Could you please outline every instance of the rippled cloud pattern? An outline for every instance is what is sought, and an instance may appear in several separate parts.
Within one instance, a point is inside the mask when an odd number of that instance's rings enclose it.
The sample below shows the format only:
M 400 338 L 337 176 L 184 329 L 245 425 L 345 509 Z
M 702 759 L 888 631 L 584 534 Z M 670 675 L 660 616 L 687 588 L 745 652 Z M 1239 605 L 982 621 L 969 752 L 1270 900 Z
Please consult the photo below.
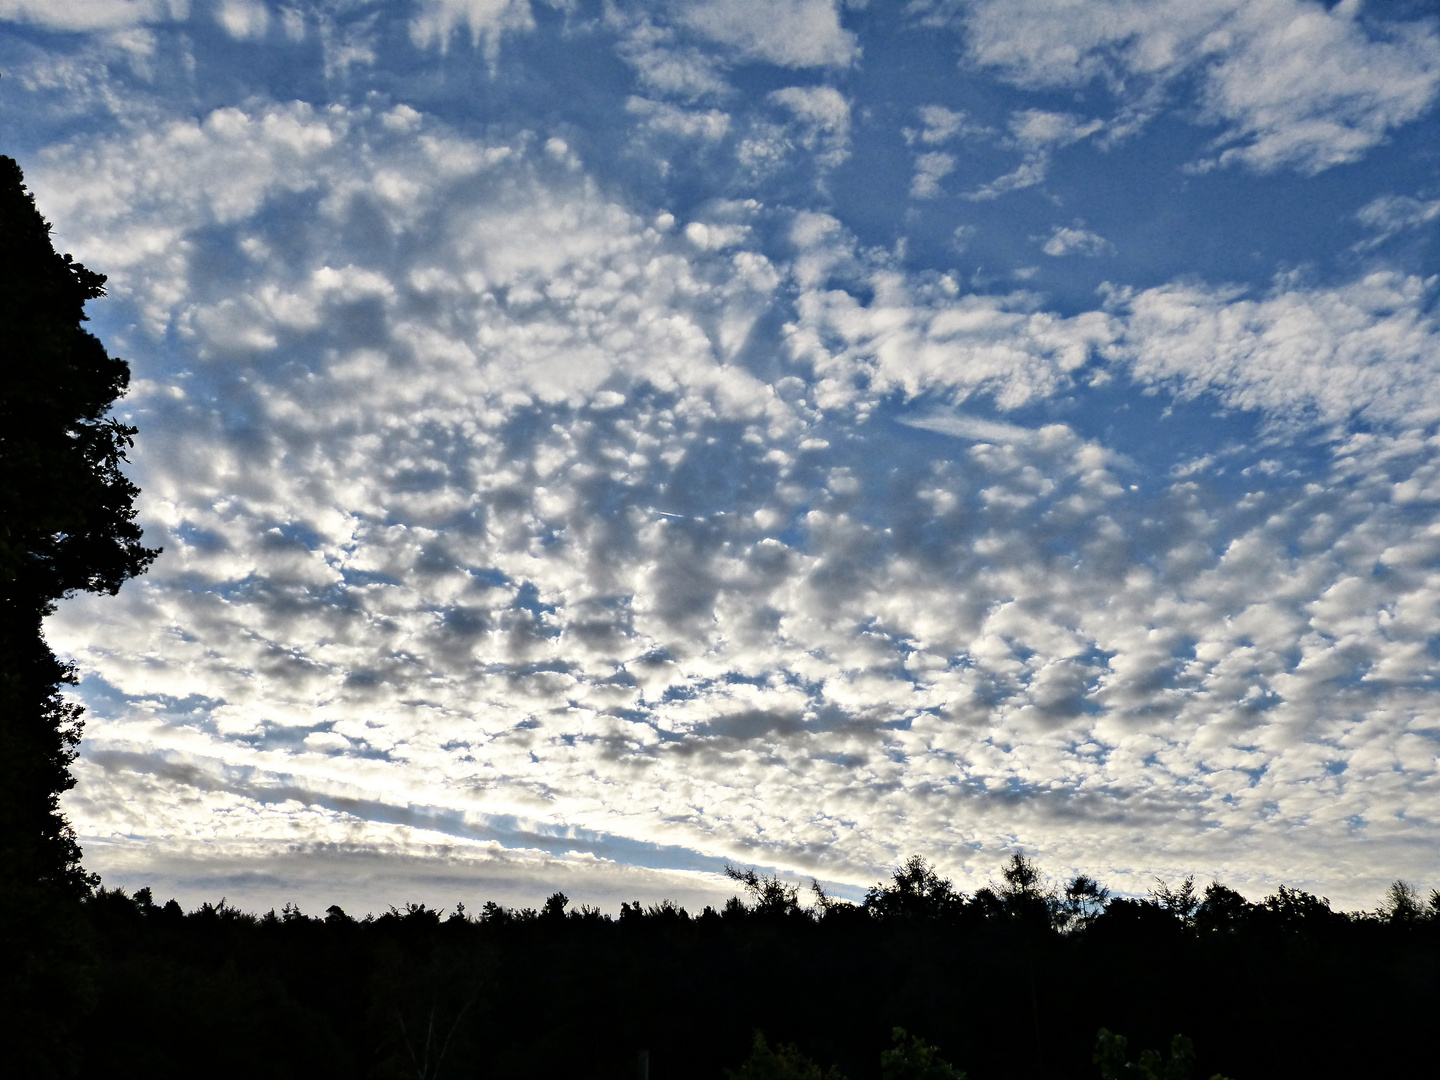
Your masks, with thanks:
M 0 0 L 0 116 L 59 246 L 111 278 L 92 325 L 136 376 L 120 411 L 142 432 L 133 457 L 148 542 L 166 553 L 117 596 L 68 600 L 47 625 L 52 643 L 76 660 L 89 719 L 68 812 L 105 881 L 249 903 L 535 902 L 557 887 L 584 902 L 725 896 L 725 861 L 817 878 L 850 897 L 914 852 L 973 888 L 1020 847 L 1057 875 L 1083 869 L 1124 893 L 1190 871 L 1257 893 L 1284 882 L 1370 905 L 1390 879 L 1440 870 L 1440 164 L 1434 154 L 1440 27 L 1429 5 L 1285 0 L 920 0 L 906 5 L 815 0 L 339 0 L 292 6 L 260 0 Z

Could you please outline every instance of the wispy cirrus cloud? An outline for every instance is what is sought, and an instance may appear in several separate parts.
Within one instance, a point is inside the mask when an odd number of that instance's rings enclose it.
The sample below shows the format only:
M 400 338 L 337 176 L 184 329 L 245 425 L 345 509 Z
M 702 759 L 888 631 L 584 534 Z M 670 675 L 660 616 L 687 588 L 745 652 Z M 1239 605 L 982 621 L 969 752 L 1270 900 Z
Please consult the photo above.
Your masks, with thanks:
M 1425 200 L 1407 196 L 1386 194 L 1379 196 L 1362 206 L 1356 215 L 1357 219 L 1374 234 L 1356 246 L 1361 250 L 1377 247 L 1397 234 L 1420 229 L 1440 219 L 1440 199 Z

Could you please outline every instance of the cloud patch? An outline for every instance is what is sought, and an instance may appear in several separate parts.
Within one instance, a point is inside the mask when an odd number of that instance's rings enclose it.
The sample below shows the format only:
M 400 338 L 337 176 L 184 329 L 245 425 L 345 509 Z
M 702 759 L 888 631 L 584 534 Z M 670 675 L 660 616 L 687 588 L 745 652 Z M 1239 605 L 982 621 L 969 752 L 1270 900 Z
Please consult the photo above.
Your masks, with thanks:
M 79 32 L 120 29 L 158 22 L 184 19 L 189 7 L 187 0 L 3 0 L 0 4 L 0 19 L 33 24 L 60 31 Z
M 967 4 L 944 12 L 959 45 L 894 51 L 869 13 L 833 5 L 375 5 L 221 24 L 218 3 L 111 35 L 0 27 L 3 105 L 27 119 L 16 151 L 62 246 L 111 277 L 94 326 L 136 373 L 122 416 L 141 429 L 134 466 L 157 566 L 116 596 L 68 600 L 48 631 L 78 662 L 90 721 L 71 809 L 94 865 L 128 883 L 172 881 L 184 897 L 277 903 L 334 889 L 357 904 L 541 897 L 558 886 L 590 901 L 708 897 L 724 859 L 820 877 L 852 895 L 914 852 L 973 888 L 1020 845 L 1058 874 L 1081 869 L 1142 893 L 1155 873 L 1197 872 L 1263 891 L 1284 880 L 1363 906 L 1415 862 L 1436 827 L 1436 523 L 1440 508 L 1434 283 L 1408 259 L 1432 222 L 1423 138 L 1430 26 L 1278 1 L 1155 8 Z M 1343 102 L 1308 77 L 1257 82 L 1255 63 L 1330 65 L 1348 63 Z M 1328 203 L 1307 175 L 1344 159 L 1344 200 Z
M 1114 245 L 1104 238 L 1093 232 L 1084 229 L 1080 224 L 1071 227 L 1057 226 L 1042 245 L 1042 252 L 1053 257 L 1062 257 L 1075 255 L 1095 257 L 1114 253 Z
M 847 66 L 857 57 L 858 49 L 854 35 L 842 28 L 835 0 L 681 0 L 676 6 L 676 17 L 681 23 L 717 43 L 732 48 L 740 58 L 795 68 Z
M 418 47 L 434 46 L 443 51 L 447 50 L 454 35 L 463 28 L 468 30 L 472 47 L 483 47 L 492 64 L 498 52 L 500 39 L 504 33 L 528 31 L 534 29 L 534 18 L 528 0 L 418 0 L 420 9 L 411 22 L 411 37 Z
M 1416 119 L 1431 107 L 1440 81 L 1440 38 L 1432 21 L 1394 24 L 1362 18 L 1359 4 L 1343 3 L 1327 8 L 1307 0 L 1172 2 L 1141 5 L 1071 0 L 978 1 L 929 5 L 929 17 L 961 26 L 968 62 L 997 71 L 1020 86 L 1039 88 L 1080 87 L 1099 80 L 1124 102 L 1122 129 L 1152 114 L 1179 79 L 1194 76 L 1202 79 L 1201 118 L 1222 128 L 1211 155 L 1196 163 L 1199 169 L 1240 164 L 1264 173 L 1287 167 L 1309 175 L 1358 158 L 1396 127 Z

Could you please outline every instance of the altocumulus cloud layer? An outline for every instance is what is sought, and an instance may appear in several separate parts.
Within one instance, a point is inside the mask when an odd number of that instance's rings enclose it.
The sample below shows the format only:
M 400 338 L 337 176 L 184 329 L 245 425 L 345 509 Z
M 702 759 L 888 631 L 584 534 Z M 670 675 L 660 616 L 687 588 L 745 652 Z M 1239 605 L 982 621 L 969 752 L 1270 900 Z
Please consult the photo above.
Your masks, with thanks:
M 52 641 L 77 660 L 90 719 L 69 812 L 106 880 L 255 903 L 534 900 L 558 886 L 580 899 L 713 898 L 725 859 L 817 877 L 849 894 L 917 851 L 973 887 L 1019 846 L 1056 874 L 1084 868 L 1124 891 L 1191 870 L 1258 892 L 1284 880 L 1366 905 L 1390 878 L 1434 876 L 1440 816 L 1440 330 L 1436 317 L 1440 28 L 1424 5 L 1218 0 L 977 0 L 898 5 L 802 0 L 598 4 L 463 0 L 325 3 L 0 0 L 0 100 L 6 135 L 63 247 L 111 277 L 94 325 L 137 377 L 123 409 L 142 431 L 134 462 L 148 538 L 167 552 L 118 596 L 69 600 L 48 625 Z

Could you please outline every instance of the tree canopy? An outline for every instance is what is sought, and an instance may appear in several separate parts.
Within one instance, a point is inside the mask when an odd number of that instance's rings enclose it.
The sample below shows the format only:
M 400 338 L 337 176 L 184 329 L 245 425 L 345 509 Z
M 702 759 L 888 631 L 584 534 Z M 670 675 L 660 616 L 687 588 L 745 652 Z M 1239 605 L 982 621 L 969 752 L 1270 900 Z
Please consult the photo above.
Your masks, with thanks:
M 43 621 L 60 598 L 82 591 L 114 593 L 126 579 L 143 571 L 159 552 L 143 546 L 134 503 L 138 488 L 120 471 L 136 430 L 110 417 L 109 410 L 128 385 L 129 369 L 84 328 L 86 302 L 103 295 L 105 278 L 53 249 L 49 225 L 40 214 L 14 159 L 0 156 L 0 461 L 0 927 L 4 974 L 0 982 L 0 1006 L 25 1038 L 8 1041 L 4 1052 L 21 1076 L 63 1072 L 67 1042 L 57 1018 L 82 997 L 81 956 L 64 922 L 66 906 L 87 893 L 91 883 L 80 867 L 80 848 L 60 809 L 59 798 L 74 783 L 69 769 L 79 743 L 81 708 L 61 696 L 63 686 L 74 681 L 72 669 L 53 654 L 43 636 Z
M 158 552 L 143 547 L 133 502 L 139 490 L 119 470 L 136 431 L 107 414 L 130 382 L 127 362 L 107 354 L 103 344 L 83 327 L 85 302 L 103 296 L 106 277 L 53 250 L 49 225 L 39 213 L 15 160 L 0 156 L 0 322 L 5 328 L 5 372 L 0 387 L 0 593 L 5 603 L 46 609 L 57 599 L 78 591 L 115 592 L 123 581 L 143 571 Z
M 115 592 L 126 579 L 143 571 L 159 552 L 143 547 L 134 504 L 137 488 L 120 470 L 136 430 L 110 417 L 109 410 L 128 385 L 129 369 L 84 328 L 86 301 L 103 296 L 105 277 L 53 249 L 49 225 L 40 214 L 15 160 L 0 156 L 0 326 L 4 327 L 4 360 L 0 383 L 0 741 L 0 840 L 5 874 L 21 882 L 59 883 L 77 880 L 79 852 L 58 811 L 58 797 L 71 784 L 68 769 L 78 739 L 79 708 L 60 699 L 59 688 L 72 677 L 44 643 L 41 622 L 59 598 L 81 591 Z

